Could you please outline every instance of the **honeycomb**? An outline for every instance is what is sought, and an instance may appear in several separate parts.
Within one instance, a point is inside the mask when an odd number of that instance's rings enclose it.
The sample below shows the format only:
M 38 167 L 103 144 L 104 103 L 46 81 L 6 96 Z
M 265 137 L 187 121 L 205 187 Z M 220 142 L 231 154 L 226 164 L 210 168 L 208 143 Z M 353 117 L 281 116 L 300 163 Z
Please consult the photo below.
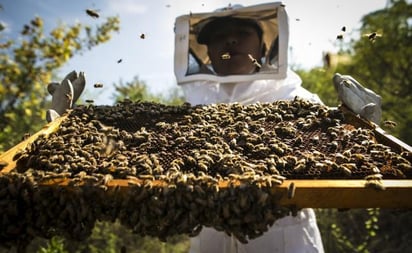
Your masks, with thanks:
M 398 153 L 375 140 L 373 130 L 355 127 L 345 121 L 344 114 L 338 109 L 296 98 L 290 101 L 277 101 L 272 103 L 192 105 L 186 103 L 178 106 L 171 106 L 149 102 L 134 102 L 126 100 L 113 106 L 78 106 L 70 112 L 57 131 L 47 136 L 41 136 L 25 149 L 15 154 L 16 166 L 15 171 L 0 175 L 0 222 L 0 245 L 23 245 L 36 236 L 49 237 L 59 235 L 79 240 L 88 238 L 96 220 L 119 221 L 136 233 L 165 239 L 176 234 L 197 235 L 205 225 L 234 236 L 244 243 L 263 234 L 278 219 L 297 212 L 294 208 L 279 206 L 278 197 L 271 189 L 286 179 L 400 179 L 412 177 L 411 155 L 409 151 Z M 108 187 L 109 181 L 126 179 L 128 191 L 122 191 L 122 186 Z M 62 179 L 69 179 L 68 187 L 51 185 L 45 187 L 44 182 L 58 182 Z

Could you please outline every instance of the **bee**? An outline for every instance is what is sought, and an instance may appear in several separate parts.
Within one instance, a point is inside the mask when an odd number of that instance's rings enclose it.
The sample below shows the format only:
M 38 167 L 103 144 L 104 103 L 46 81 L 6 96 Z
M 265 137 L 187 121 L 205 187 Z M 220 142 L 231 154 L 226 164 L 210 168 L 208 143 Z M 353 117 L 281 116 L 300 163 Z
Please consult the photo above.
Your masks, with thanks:
M 99 18 L 100 15 L 99 14 L 97 11 L 98 10 L 86 9 L 86 11 L 87 15 L 91 16 L 93 18 Z
M 94 103 L 94 100 L 88 99 L 86 99 L 85 102 L 88 103 Z
M 122 59 L 120 59 L 116 62 L 119 63 L 123 62 L 122 61 Z
M 143 33 L 141 33 L 140 36 L 141 39 L 145 39 L 145 34 Z
M 23 31 L 21 33 L 22 35 L 26 35 L 30 33 L 31 31 L 31 29 L 29 25 L 24 25 Z
M 107 186 L 110 181 L 113 180 L 113 176 L 110 174 L 105 174 L 102 179 L 102 181 L 103 185 Z
M 342 32 L 346 32 L 346 26 L 343 26 L 341 29 Z
M 288 199 L 292 199 L 294 197 L 295 193 L 296 186 L 295 186 L 294 182 L 292 182 L 288 185 L 287 192 Z
M 71 103 L 71 102 L 73 99 L 72 95 L 71 94 L 67 94 L 65 95 L 67 99 L 67 101 Z
M 205 192 L 200 185 L 196 185 L 195 184 L 194 189 L 197 193 L 201 195 L 205 195 Z
M 342 40 L 344 36 L 342 35 L 344 34 L 338 34 L 336 38 L 336 39 L 341 40 Z
M 153 175 L 145 174 L 141 174 L 143 175 L 138 175 L 138 177 L 139 179 L 148 180 L 154 181 L 155 179 Z
M 249 58 L 256 67 L 261 68 L 262 67 L 256 59 L 250 54 L 248 54 L 248 56 Z
M 4 161 L 0 161 L 0 170 L 5 167 L 8 166 L 8 162 Z
M 408 163 L 400 163 L 399 162 L 398 167 L 401 171 L 405 171 L 407 172 L 412 170 L 412 165 Z
M 31 135 L 30 133 L 25 133 L 22 137 L 21 141 L 22 140 L 23 141 L 28 139 Z
M 298 164 L 294 167 L 294 168 L 293 170 L 298 173 L 299 173 L 303 172 L 306 168 L 306 164 L 302 163 Z
M 265 192 L 261 191 L 259 193 L 258 200 L 258 204 L 262 205 L 263 206 L 266 202 L 269 196 L 269 194 Z
M 368 37 L 369 41 L 374 42 L 375 42 L 376 38 L 378 37 L 382 37 L 382 34 L 380 34 L 376 32 L 373 32 L 369 34 L 364 34 L 364 36 Z
M 231 58 L 231 56 L 229 52 L 227 52 L 223 54 L 222 53 L 221 58 L 223 60 L 227 60 Z
M 365 182 L 365 187 L 372 188 L 378 190 L 384 190 L 386 189 L 384 185 L 378 180 L 369 180 Z
M 101 83 L 95 83 L 94 86 L 94 88 L 102 88 L 103 86 L 103 84 Z
M 311 138 L 314 143 L 318 143 L 320 139 L 318 135 L 315 135 Z
M 388 127 L 389 128 L 395 128 L 397 125 L 397 123 L 393 121 L 387 120 L 383 122 L 384 126 Z
M 339 168 L 344 175 L 349 177 L 350 175 L 351 177 L 352 171 L 352 170 L 346 166 L 344 165 L 340 165 Z
M 143 182 L 145 183 L 144 184 L 143 187 L 148 189 L 152 189 L 153 185 L 153 180 L 147 180 Z
M 373 174 L 365 176 L 365 178 L 363 179 L 368 180 L 381 180 L 383 176 L 382 174 L 378 173 L 377 174 Z

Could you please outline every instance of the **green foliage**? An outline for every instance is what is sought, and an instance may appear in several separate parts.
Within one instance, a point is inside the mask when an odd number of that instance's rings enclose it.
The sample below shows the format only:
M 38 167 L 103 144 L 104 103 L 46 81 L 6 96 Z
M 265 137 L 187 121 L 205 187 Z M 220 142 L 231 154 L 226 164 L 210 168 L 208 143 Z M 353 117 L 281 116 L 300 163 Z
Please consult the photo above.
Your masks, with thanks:
M 412 40 L 412 3 L 402 0 L 391 0 L 389 8 L 377 11 L 366 16 L 362 19 L 363 24 L 360 32 L 363 36 L 358 41 L 353 41 L 352 60 L 351 64 L 347 65 L 342 68 L 341 72 L 349 74 L 356 78 L 367 87 L 373 90 L 382 97 L 383 120 L 391 120 L 397 122 L 398 126 L 391 133 L 407 143 L 412 144 L 412 71 L 412 47 L 409 45 Z M 376 33 L 375 37 L 371 39 L 371 33 Z
M 333 73 L 322 68 L 316 68 L 308 71 L 296 70 L 297 74 L 302 78 L 303 82 L 303 86 L 310 91 L 317 94 L 325 105 L 332 106 L 336 106 L 340 104 L 337 97 L 337 92 L 336 92 L 332 81 Z
M 335 209 L 317 209 L 316 212 L 320 231 L 322 236 L 325 252 L 342 253 L 350 253 L 357 252 L 361 253 L 376 252 L 384 253 L 403 252 L 409 252 L 412 239 L 410 228 L 412 225 L 411 210 L 380 209 L 372 208 L 374 209 L 353 209 L 340 211 Z
M 38 238 L 34 239 L 30 245 L 26 248 L 26 252 L 49 253 L 64 253 L 68 252 L 75 253 L 81 253 L 85 252 L 92 253 L 117 253 L 121 252 L 134 253 L 150 253 L 154 252 L 165 253 L 171 252 L 176 253 L 187 253 L 189 250 L 189 237 L 185 235 L 180 235 L 168 238 L 167 237 L 167 242 L 163 242 L 156 238 L 146 237 L 135 234 L 117 222 L 97 222 L 90 237 L 83 241 L 74 241 L 67 239 L 58 237 L 54 237 L 49 240 Z M 2 251 L 0 247 L 0 252 L 10 252 L 8 251 Z
M 181 104 L 183 102 L 183 98 L 178 87 L 171 90 L 167 92 L 160 94 L 153 94 L 149 91 L 147 86 L 145 82 L 141 80 L 136 76 L 132 81 L 124 83 L 121 79 L 118 84 L 114 84 L 115 88 L 115 92 L 113 95 L 115 102 L 118 102 L 127 99 L 134 101 L 149 101 L 173 105 Z
M 366 15 L 362 20 L 361 36 L 359 40 L 353 40 L 349 51 L 340 53 L 350 55 L 352 59 L 344 64 L 338 65 L 336 69 L 330 70 L 313 69 L 309 71 L 297 71 L 303 80 L 303 86 L 318 94 L 326 105 L 335 106 L 337 101 L 337 95 L 333 88 L 332 81 L 333 73 L 327 73 L 331 71 L 351 75 L 365 86 L 382 96 L 383 120 L 391 120 L 397 122 L 397 126 L 393 129 L 384 129 L 408 144 L 412 143 L 412 75 L 410 69 L 412 69 L 412 49 L 410 45 L 412 33 L 410 21 L 412 17 L 412 4 L 402 0 L 392 0 L 387 8 Z M 317 210 L 318 220 L 326 252 L 409 252 L 412 241 L 412 233 L 410 229 L 412 222 L 410 211 L 377 209 L 358 209 L 342 212 L 326 209 L 328 210 Z M 378 35 L 370 40 L 370 36 L 373 31 Z
M 7 149 L 19 142 L 24 133 L 32 133 L 39 130 L 45 122 L 45 114 L 48 101 L 45 99 L 47 95 L 46 86 L 51 80 L 53 73 L 73 56 L 109 40 L 113 31 L 119 31 L 119 19 L 115 17 L 110 17 L 102 24 L 93 29 L 78 23 L 70 26 L 62 24 L 53 29 L 47 34 L 45 34 L 43 21 L 40 17 L 36 17 L 23 27 L 19 40 L 7 39 L 0 30 L 0 147 L 0 151 Z
M 43 248 L 43 247 L 37 252 L 40 253 L 67 253 L 69 252 L 64 249 L 64 240 L 58 237 L 53 237 L 52 240 L 51 238 L 47 244 L 47 248 Z

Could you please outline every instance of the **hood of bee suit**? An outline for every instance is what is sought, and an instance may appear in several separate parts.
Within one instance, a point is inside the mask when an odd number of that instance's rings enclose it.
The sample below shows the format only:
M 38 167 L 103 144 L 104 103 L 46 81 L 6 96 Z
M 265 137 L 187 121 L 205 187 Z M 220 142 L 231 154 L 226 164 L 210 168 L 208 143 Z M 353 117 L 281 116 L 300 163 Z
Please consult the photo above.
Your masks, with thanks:
M 177 81 L 179 85 L 197 81 L 212 81 L 220 83 L 228 83 L 257 80 L 281 79 L 286 77 L 287 67 L 287 58 L 289 34 L 288 19 L 284 6 L 281 2 L 275 2 L 244 7 L 237 5 L 230 6 L 207 13 L 193 13 L 177 17 L 175 23 L 175 43 L 174 70 Z M 216 75 L 212 69 L 210 60 L 207 54 L 207 46 L 203 44 L 202 31 L 209 24 L 215 20 L 223 17 L 227 17 L 252 21 L 262 33 L 262 41 L 266 49 L 265 54 L 261 60 L 262 66 L 258 72 L 251 74 L 220 76 Z
M 232 83 L 220 83 L 213 81 L 196 81 L 182 84 L 181 87 L 183 91 L 186 101 L 193 105 L 202 104 L 227 103 L 237 103 L 244 104 L 272 102 L 278 100 L 292 100 L 298 97 L 309 100 L 316 103 L 322 103 L 319 97 L 305 89 L 301 85 L 301 79 L 296 73 L 289 69 L 288 68 L 286 78 L 280 79 L 274 79 L 247 81 Z

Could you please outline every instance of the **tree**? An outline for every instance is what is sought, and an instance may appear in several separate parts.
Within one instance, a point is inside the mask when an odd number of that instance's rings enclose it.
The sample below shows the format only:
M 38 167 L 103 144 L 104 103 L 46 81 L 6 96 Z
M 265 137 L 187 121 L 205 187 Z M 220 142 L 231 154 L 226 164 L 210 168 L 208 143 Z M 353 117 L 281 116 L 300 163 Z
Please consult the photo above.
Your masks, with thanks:
M 302 79 L 304 87 L 319 96 L 324 104 L 330 106 L 335 106 L 339 105 L 338 97 L 336 92 L 332 81 L 333 73 L 322 68 L 315 68 L 308 71 L 302 70 L 296 70 L 296 71 Z
M 346 65 L 342 71 L 351 74 L 362 83 L 366 86 L 382 96 L 383 102 L 382 106 L 383 114 L 383 120 L 389 120 L 397 122 L 397 127 L 391 131 L 397 137 L 407 143 L 412 144 L 412 72 L 410 71 L 412 68 L 412 49 L 410 45 L 412 38 L 412 29 L 410 21 L 412 17 L 412 4 L 404 0 L 391 0 L 388 8 L 371 13 L 363 17 L 362 22 L 363 24 L 360 31 L 361 35 L 360 39 L 353 42 L 351 55 L 352 59 L 351 64 Z
M 119 84 L 114 84 L 115 89 L 115 93 L 112 95 L 116 103 L 125 99 L 129 99 L 133 101 L 149 101 L 167 104 L 175 105 L 183 103 L 183 98 L 178 87 L 160 94 L 152 94 L 148 89 L 146 83 L 142 80 L 140 80 L 138 76 L 135 76 L 133 80 L 129 82 L 124 82 L 120 79 Z
M 119 30 L 119 17 L 108 17 L 105 22 L 93 29 L 89 26 L 85 26 L 80 23 L 68 26 L 63 24 L 59 25 L 46 34 L 44 30 L 43 19 L 40 17 L 36 17 L 23 27 L 21 34 L 21 40 L 16 41 L 5 37 L 1 28 L 0 31 L 0 146 L 0 151 L 7 149 L 19 142 L 24 134 L 38 131 L 45 121 L 45 115 L 47 102 L 46 86 L 51 80 L 55 71 L 75 55 L 94 47 L 109 40 L 114 32 Z
M 340 54 L 350 55 L 351 60 L 339 65 L 333 71 L 351 75 L 365 86 L 382 96 L 383 120 L 392 120 L 397 122 L 397 127 L 390 132 L 405 142 L 412 144 L 412 82 L 411 66 L 412 50 L 410 44 L 412 33 L 411 25 L 412 9 L 412 4 L 402 0 L 391 0 L 387 8 L 369 14 L 363 17 L 360 32 L 361 36 L 358 40 L 354 40 Z M 354 209 L 344 212 L 339 212 L 335 210 L 317 210 L 319 225 L 322 235 L 326 252 L 405 252 L 409 250 L 411 242 L 412 234 L 409 229 L 412 224 L 409 210 L 375 209 L 368 210 L 362 209 Z M 327 105 L 334 106 L 338 104 L 331 80 L 333 75 L 328 69 L 313 69 L 308 71 L 300 70 L 298 72 L 302 78 L 304 87 L 318 94 Z

